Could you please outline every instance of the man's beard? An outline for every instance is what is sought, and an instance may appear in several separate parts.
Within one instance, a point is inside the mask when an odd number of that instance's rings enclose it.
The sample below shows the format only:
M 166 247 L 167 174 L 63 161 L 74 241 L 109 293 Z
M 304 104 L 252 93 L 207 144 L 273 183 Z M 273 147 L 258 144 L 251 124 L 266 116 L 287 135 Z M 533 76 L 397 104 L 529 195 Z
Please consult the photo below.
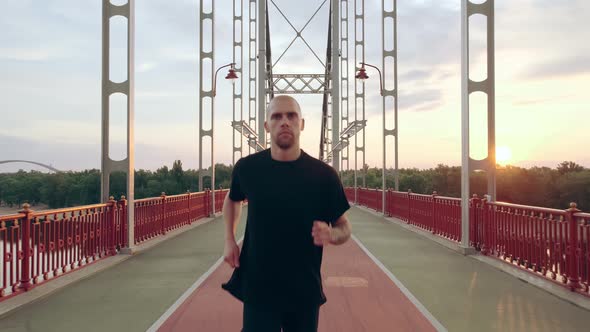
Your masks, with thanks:
M 286 150 L 290 148 L 294 145 L 294 137 L 289 135 L 285 135 L 285 137 L 280 137 L 283 135 L 279 135 L 276 140 L 276 145 L 281 149 Z

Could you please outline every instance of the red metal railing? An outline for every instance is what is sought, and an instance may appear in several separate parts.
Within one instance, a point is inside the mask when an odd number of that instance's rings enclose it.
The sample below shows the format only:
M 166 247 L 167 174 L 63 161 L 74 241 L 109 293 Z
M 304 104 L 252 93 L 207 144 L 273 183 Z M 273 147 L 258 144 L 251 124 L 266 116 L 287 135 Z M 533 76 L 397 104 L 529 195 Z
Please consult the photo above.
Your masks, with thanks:
M 382 195 L 380 190 L 376 189 L 372 189 L 358 188 L 357 191 L 357 197 L 360 205 L 366 206 L 374 210 L 378 211 L 382 211 Z M 352 200 L 354 200 L 354 191 L 352 191 Z
M 474 215 L 477 224 L 481 224 L 478 241 L 483 253 L 518 266 L 532 273 L 567 286 L 571 290 L 589 296 L 589 276 L 590 250 L 589 246 L 590 234 L 589 226 L 590 214 L 579 211 L 574 204 L 567 210 L 560 210 L 503 203 L 474 199 L 480 203 L 474 205 L 483 212 Z
M 590 277 L 590 214 L 577 210 L 573 204 L 569 210 L 561 210 L 511 204 L 500 202 L 488 202 L 475 196 L 469 202 L 470 245 L 483 253 L 524 269 L 538 276 L 557 282 L 589 297 Z M 458 243 L 461 241 L 461 200 L 457 198 L 443 197 L 436 195 L 424 195 L 387 190 L 386 195 L 386 215 L 397 218 L 407 223 Z M 369 189 L 358 189 L 358 204 L 374 209 L 381 204 L 374 201 L 381 198 L 381 190 Z M 354 188 L 347 188 L 346 193 L 350 201 L 354 201 Z
M 386 205 L 386 211 L 387 215 L 400 219 L 407 222 L 409 221 L 409 195 L 406 193 L 390 191 L 387 194 L 389 204 Z
M 354 202 L 355 200 L 355 190 L 354 188 L 346 187 L 345 189 L 344 187 L 345 194 L 349 202 Z
M 190 210 L 190 216 L 191 222 L 205 217 L 209 215 L 208 205 L 203 201 L 208 201 L 207 198 L 209 194 L 209 191 L 204 191 L 206 192 L 191 193 L 189 198 Z
M 215 198 L 215 212 L 217 213 L 222 211 L 223 203 L 224 200 L 226 195 L 229 191 L 229 189 L 219 189 L 214 192 Z
M 579 273 L 579 280 L 583 293 L 588 293 L 590 286 L 590 213 L 580 213 L 573 213 L 573 220 L 578 229 L 577 232 L 579 235 L 578 240 L 578 244 L 576 247 L 577 262 L 578 262 L 577 270 Z
M 2 272 L 0 286 L 0 301 L 29 289 L 40 283 L 54 278 L 116 253 L 120 248 L 128 246 L 126 215 L 127 202 L 123 196 L 120 201 L 111 200 L 107 203 L 64 209 L 36 212 L 26 209 L 18 214 L 0 217 L 0 256 L 2 260 Z M 470 200 L 470 244 L 483 253 L 520 267 L 539 276 L 555 281 L 588 296 L 590 283 L 590 214 L 577 210 L 573 204 L 569 210 L 559 210 L 495 202 L 491 203 L 475 197 Z M 191 223 L 196 220 L 211 215 L 211 194 L 215 195 L 215 211 L 220 212 L 228 189 L 212 192 L 208 190 L 204 192 L 144 199 L 135 201 L 135 244 L 140 243 Z M 461 241 L 461 201 L 457 198 L 399 192 L 388 190 L 386 194 L 386 215 L 398 218 L 405 222 L 456 242 Z M 381 212 L 382 194 L 380 190 L 358 188 L 357 193 L 358 203 Z M 349 200 L 354 201 L 354 188 L 345 188 Z
M 484 200 L 476 205 L 478 212 L 475 216 L 476 222 L 480 227 L 479 237 L 474 240 L 483 253 L 516 265 L 547 278 L 567 283 L 569 259 L 566 257 L 571 253 L 568 245 L 571 241 L 568 224 L 567 211 L 495 202 L 488 203 Z
M 7 296 L 18 291 L 18 287 L 22 273 L 21 268 L 21 261 L 23 255 L 21 237 L 21 226 L 26 218 L 26 214 L 14 214 L 16 215 L 0 216 L 0 237 L 1 241 L 0 252 L 2 255 L 2 282 L 0 285 L 0 296 Z
M 113 200 L 105 204 L 100 204 L 63 209 L 34 212 L 26 208 L 19 214 L 0 217 L 0 244 L 3 261 L 2 268 L 3 272 L 0 293 L 0 300 L 30 289 L 35 285 L 54 278 L 92 263 L 103 257 L 114 255 L 123 244 L 120 240 L 124 238 L 124 229 L 120 227 L 120 221 L 123 215 L 123 206 Z
M 434 211 L 433 213 L 434 217 L 433 222 L 433 233 L 439 235 L 452 241 L 459 242 L 461 241 L 461 200 L 457 198 L 433 195 L 433 199 L 434 203 L 433 207 Z
M 210 198 L 211 192 L 207 190 L 203 192 L 168 196 L 163 193 L 160 197 L 135 200 L 135 231 L 134 236 L 136 245 L 158 236 L 163 235 L 170 231 L 192 223 L 194 221 L 210 215 Z
M 128 247 L 127 212 L 127 200 L 123 197 L 119 202 L 112 199 L 107 203 L 53 210 L 35 212 L 26 208 L 19 214 L 0 216 L 0 256 L 2 260 L 2 273 L 0 277 L 0 301 L 28 290 L 41 283 L 85 266 L 105 257 L 116 254 L 122 247 Z M 168 196 L 163 193 L 161 197 L 136 200 L 134 208 L 135 217 L 134 228 L 135 245 L 141 243 L 211 215 L 211 191 Z M 223 199 L 228 190 L 217 190 L 216 195 L 216 210 L 221 211 Z

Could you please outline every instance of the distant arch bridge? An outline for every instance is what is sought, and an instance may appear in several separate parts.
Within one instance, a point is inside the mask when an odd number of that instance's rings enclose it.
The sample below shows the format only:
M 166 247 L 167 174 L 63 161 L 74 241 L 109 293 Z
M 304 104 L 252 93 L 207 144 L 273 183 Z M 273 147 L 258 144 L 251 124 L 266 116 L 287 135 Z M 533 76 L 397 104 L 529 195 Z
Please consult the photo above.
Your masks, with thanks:
M 49 165 L 33 161 L 23 160 L 3 160 L 5 161 L 0 161 L 0 164 L 15 163 L 25 163 L 37 165 L 45 168 L 57 173 L 58 172 L 63 172 Z

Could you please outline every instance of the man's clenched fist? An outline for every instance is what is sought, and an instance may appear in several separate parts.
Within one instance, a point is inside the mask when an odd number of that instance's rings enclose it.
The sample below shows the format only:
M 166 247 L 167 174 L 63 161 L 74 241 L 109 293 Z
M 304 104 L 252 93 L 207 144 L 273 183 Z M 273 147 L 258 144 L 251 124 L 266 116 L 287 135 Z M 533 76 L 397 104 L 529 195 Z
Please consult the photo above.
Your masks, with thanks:
M 331 243 L 331 228 L 326 222 L 316 220 L 313 224 L 312 231 L 312 236 L 314 241 L 314 245 L 321 246 L 327 245 Z

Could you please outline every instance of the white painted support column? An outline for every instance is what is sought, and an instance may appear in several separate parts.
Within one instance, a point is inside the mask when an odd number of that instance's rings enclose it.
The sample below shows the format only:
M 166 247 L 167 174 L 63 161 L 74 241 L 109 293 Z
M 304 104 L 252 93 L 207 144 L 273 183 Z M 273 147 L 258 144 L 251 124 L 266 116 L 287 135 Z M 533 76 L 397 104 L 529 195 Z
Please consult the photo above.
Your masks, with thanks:
M 332 86 L 331 90 L 332 104 L 332 147 L 336 146 L 340 139 L 340 57 L 340 12 L 339 8 L 340 0 L 332 0 L 332 16 L 331 20 L 332 24 L 332 43 L 331 47 L 332 51 L 332 66 L 331 74 Z M 340 166 L 340 151 L 334 150 L 332 157 L 332 164 L 337 173 L 339 172 Z
M 134 247 L 134 117 L 134 58 L 135 36 L 135 15 L 134 6 L 135 0 L 129 0 L 126 4 L 118 6 L 111 4 L 109 0 L 102 0 L 102 77 L 101 108 L 102 112 L 101 143 L 101 202 L 108 202 L 110 194 L 110 174 L 118 171 L 126 173 L 127 191 L 126 190 L 127 208 L 128 241 L 129 247 L 123 250 L 130 253 Z M 110 97 L 117 92 L 127 96 L 127 155 L 125 159 L 118 161 L 111 160 L 109 153 L 110 129 Z M 111 19 L 115 16 L 121 16 L 127 18 L 127 80 L 120 83 L 113 82 L 110 77 L 110 29 Z
M 258 73 L 257 78 L 258 100 L 257 99 L 258 107 L 258 139 L 260 144 L 265 148 L 267 148 L 267 144 L 266 135 L 264 127 L 266 104 L 266 66 L 266 0 L 258 0 L 258 14 L 257 18 L 258 22 L 258 41 L 257 39 L 258 47 Z

